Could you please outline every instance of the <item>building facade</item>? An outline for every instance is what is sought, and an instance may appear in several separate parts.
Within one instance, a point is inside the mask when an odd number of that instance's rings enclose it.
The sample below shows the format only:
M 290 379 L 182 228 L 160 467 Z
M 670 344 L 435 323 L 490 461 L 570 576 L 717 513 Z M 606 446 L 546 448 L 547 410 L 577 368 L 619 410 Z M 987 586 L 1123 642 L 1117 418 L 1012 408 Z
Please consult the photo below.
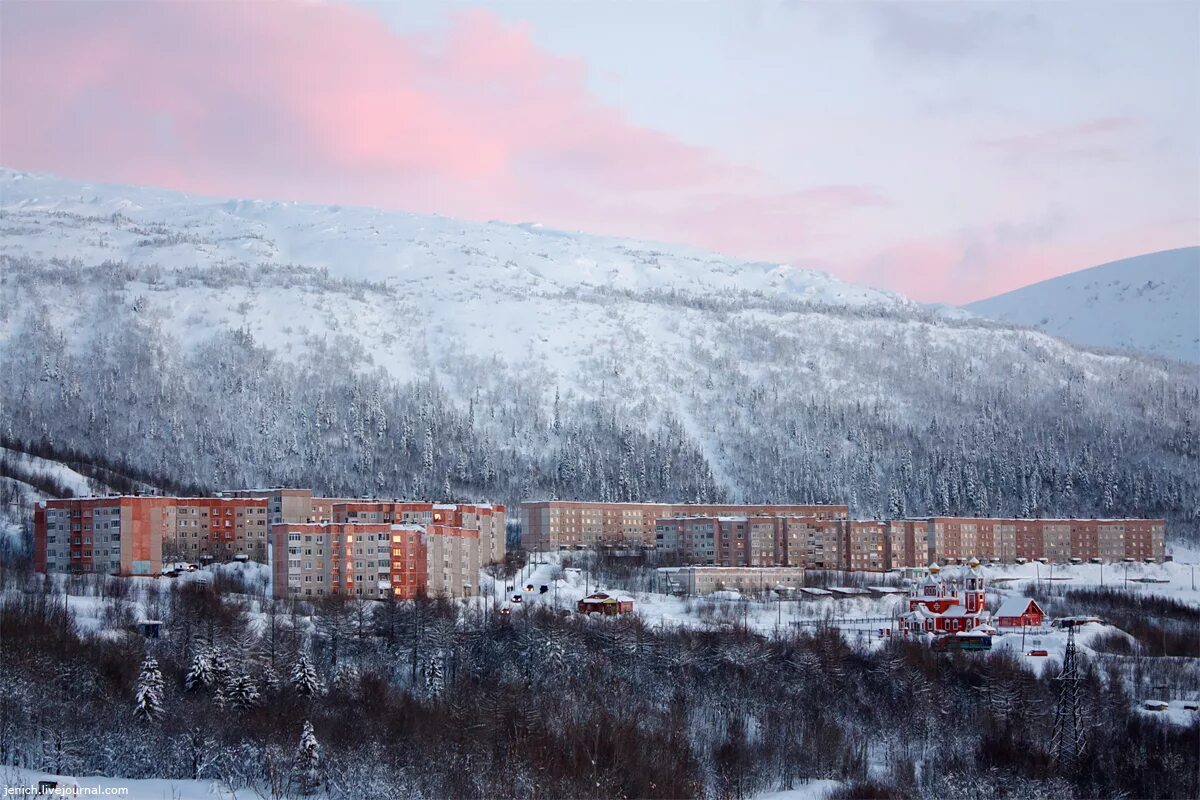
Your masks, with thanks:
M 696 565 L 658 568 L 659 590 L 665 593 L 678 594 L 690 596 L 703 596 L 719 591 L 737 591 L 744 594 L 758 594 L 783 590 L 794 591 L 804 586 L 804 569 L 795 567 L 725 567 Z
M 443 525 L 476 531 L 479 539 L 479 556 L 483 564 L 504 562 L 506 552 L 506 507 L 499 504 L 438 504 L 427 502 L 412 502 L 360 500 L 336 502 L 333 507 L 333 520 L 340 522 L 381 522 L 424 525 Z
M 128 496 L 40 501 L 34 508 L 34 562 L 36 571 L 87 574 L 153 575 L 162 572 L 163 541 L 174 528 L 174 500 L 169 498 Z
M 279 599 L 317 600 L 335 595 L 365 599 L 411 599 L 422 596 L 464 597 L 477 595 L 480 563 L 478 531 L 448 525 L 377 522 L 322 522 L 318 523 L 280 523 L 272 526 L 272 571 L 274 594 Z
M 959 575 L 946 575 L 936 563 L 930 566 L 928 575 L 911 589 L 907 599 L 908 611 L 899 618 L 900 628 L 905 633 L 928 633 L 941 634 L 966 632 L 990 623 L 991 615 L 986 606 L 986 589 L 984 576 L 980 570 L 978 560 L 972 560 L 969 566 L 959 568 Z
M 904 520 L 905 525 L 924 525 L 927 535 L 929 560 L 960 561 L 975 558 L 985 561 L 1011 561 L 1016 559 L 1062 561 L 1070 559 L 1116 561 L 1128 558 L 1162 561 L 1165 553 L 1166 522 L 1160 519 L 997 519 L 935 517 L 922 520 Z M 915 566 L 919 564 L 906 561 L 902 566 Z
M 667 517 L 767 517 L 794 516 L 824 519 L 844 519 L 848 517 L 848 506 L 842 505 L 714 504 L 622 503 L 550 500 L 522 503 L 520 513 L 522 532 L 522 547 L 527 550 L 581 549 L 602 545 L 628 545 L 655 547 L 657 519 Z
M 505 509 L 503 505 L 382 502 L 315 497 L 306 488 L 231 491 L 214 497 L 115 496 L 41 501 L 34 508 L 34 568 L 44 572 L 160 575 L 164 563 L 182 562 L 197 563 L 242 559 L 269 563 L 273 524 L 309 525 L 368 522 L 407 524 L 473 531 L 476 544 L 466 548 L 481 563 L 504 561 L 505 553 Z M 477 574 L 447 574 L 443 588 L 440 570 L 434 590 L 459 595 L 465 585 L 478 583 Z M 461 545 L 451 543 L 448 550 L 455 551 Z M 330 587 L 327 578 L 322 578 L 323 589 Z

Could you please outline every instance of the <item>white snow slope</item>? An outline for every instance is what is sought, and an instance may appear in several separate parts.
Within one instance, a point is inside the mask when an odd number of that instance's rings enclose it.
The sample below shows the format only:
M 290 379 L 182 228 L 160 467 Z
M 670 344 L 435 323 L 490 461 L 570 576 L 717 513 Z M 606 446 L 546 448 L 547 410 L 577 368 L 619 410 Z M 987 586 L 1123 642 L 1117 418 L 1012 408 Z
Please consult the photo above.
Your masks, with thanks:
M 965 306 L 970 312 L 1008 323 L 1034 327 L 1068 340 L 1095 347 L 1136 350 L 1183 361 L 1200 362 L 1200 246 L 1157 252 L 1120 260 L 1050 279 Z
M 457 401 L 483 396 L 547 410 L 559 388 L 566 404 L 600 400 L 630 422 L 677 418 L 702 451 L 718 481 L 735 495 L 772 493 L 770 471 L 756 462 L 747 432 L 775 437 L 785 457 L 823 451 L 822 474 L 831 474 L 829 459 L 851 462 L 855 442 L 836 440 L 827 448 L 790 422 L 799 403 L 822 404 L 824 416 L 798 421 L 840 431 L 839 416 L 926 427 L 937 414 L 957 427 L 988 397 L 1054 411 L 1070 400 L 1072 416 L 1094 420 L 1142 419 L 1145 389 L 1194 382 L 1190 366 L 1154 363 L 1135 356 L 1091 352 L 1038 331 L 1014 328 L 979 318 L 927 310 L 900 295 L 845 283 L 825 274 L 790 266 L 745 262 L 693 249 L 549 230 L 533 225 L 482 223 L 360 208 L 214 199 L 144 188 L 99 185 L 0 169 L 0 308 L 0 345 L 12 339 L 33 312 L 50 321 L 49 338 L 81 353 L 115 307 L 132 308 L 186 349 L 224 330 L 245 331 L 284 362 L 301 363 L 324 342 L 337 343 L 346 363 L 365 372 L 382 368 L 400 381 L 433 378 Z

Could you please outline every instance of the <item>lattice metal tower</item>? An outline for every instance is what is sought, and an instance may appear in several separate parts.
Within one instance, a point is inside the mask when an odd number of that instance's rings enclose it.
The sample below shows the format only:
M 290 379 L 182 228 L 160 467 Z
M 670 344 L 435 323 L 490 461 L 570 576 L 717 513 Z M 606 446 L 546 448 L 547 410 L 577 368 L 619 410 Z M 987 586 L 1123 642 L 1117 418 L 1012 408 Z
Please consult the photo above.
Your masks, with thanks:
M 1078 664 L 1074 627 L 1070 627 L 1061 671 L 1056 679 L 1059 683 L 1059 695 L 1056 707 L 1054 731 L 1051 746 L 1051 752 L 1058 768 L 1070 771 L 1077 767 L 1082 757 L 1085 745 L 1084 730 L 1079 686 L 1081 681 Z

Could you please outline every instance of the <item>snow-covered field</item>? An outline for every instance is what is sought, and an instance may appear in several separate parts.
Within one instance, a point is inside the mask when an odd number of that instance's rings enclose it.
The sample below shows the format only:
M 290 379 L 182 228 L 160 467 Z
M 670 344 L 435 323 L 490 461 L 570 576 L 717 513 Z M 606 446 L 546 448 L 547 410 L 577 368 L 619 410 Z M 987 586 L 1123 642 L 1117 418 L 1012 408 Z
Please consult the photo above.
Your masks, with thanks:
M 770 792 L 757 795 L 752 800 L 823 800 L 833 791 L 843 785 L 843 782 L 835 780 L 814 780 L 792 789 Z

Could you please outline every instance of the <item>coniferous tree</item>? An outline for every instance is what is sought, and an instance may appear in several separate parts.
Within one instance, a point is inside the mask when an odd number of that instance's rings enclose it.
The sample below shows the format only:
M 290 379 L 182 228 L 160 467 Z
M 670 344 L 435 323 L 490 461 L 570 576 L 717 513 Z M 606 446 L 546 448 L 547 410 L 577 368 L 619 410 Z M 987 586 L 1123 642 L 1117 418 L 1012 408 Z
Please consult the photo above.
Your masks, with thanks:
M 135 688 L 135 696 L 134 715 L 140 719 L 152 722 L 163 714 L 163 678 L 157 660 L 151 657 L 147 657 L 142 664 Z

